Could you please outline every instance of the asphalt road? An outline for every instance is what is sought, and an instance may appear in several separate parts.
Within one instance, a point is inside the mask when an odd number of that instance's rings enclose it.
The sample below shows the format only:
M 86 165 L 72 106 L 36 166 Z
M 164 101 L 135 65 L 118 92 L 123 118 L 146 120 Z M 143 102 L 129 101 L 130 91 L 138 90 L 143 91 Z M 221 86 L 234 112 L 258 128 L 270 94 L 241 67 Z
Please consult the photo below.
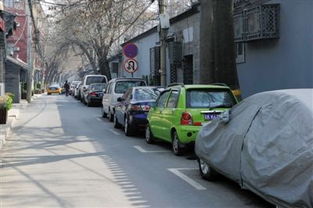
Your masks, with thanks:
M 146 144 L 142 135 L 135 137 L 126 137 L 122 130 L 114 129 L 112 124 L 105 119 L 101 118 L 99 106 L 88 108 L 71 97 L 59 96 L 43 96 L 37 99 L 22 112 L 15 128 L 14 133 L 4 148 L 0 152 L 0 208 L 23 207 L 134 207 L 140 208 L 149 207 L 167 207 L 180 208 L 199 207 L 218 208 L 273 207 L 251 192 L 242 190 L 237 184 L 222 177 L 214 182 L 203 181 L 199 175 L 196 161 L 189 155 L 178 157 L 172 154 L 169 145 L 162 143 L 151 145 Z

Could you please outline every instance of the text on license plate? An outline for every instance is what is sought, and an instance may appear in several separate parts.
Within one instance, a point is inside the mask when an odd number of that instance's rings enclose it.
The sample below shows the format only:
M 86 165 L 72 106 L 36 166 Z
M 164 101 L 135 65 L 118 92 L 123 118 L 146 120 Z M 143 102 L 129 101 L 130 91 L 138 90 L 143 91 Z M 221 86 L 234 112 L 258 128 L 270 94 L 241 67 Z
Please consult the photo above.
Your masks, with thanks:
M 205 120 L 214 120 L 219 118 L 219 114 L 205 114 Z

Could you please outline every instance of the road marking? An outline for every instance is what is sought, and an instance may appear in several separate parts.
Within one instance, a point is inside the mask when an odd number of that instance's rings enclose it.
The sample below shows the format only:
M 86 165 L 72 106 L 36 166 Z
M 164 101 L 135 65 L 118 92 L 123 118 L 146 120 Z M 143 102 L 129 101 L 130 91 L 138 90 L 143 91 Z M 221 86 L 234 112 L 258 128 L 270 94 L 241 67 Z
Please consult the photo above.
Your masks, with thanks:
M 118 136 L 122 135 L 121 134 L 117 132 L 112 129 L 109 129 L 109 131 Z
M 169 168 L 168 170 L 186 182 L 195 188 L 195 189 L 200 190 L 206 190 L 206 188 L 186 175 L 181 172 L 181 170 L 197 170 L 193 168 Z
M 100 118 L 95 118 L 99 121 L 101 122 L 104 121 Z
M 141 146 L 137 145 L 134 145 L 136 146 L 132 146 L 140 152 L 143 153 L 159 153 L 168 152 L 170 151 L 162 150 L 151 151 L 143 149 Z

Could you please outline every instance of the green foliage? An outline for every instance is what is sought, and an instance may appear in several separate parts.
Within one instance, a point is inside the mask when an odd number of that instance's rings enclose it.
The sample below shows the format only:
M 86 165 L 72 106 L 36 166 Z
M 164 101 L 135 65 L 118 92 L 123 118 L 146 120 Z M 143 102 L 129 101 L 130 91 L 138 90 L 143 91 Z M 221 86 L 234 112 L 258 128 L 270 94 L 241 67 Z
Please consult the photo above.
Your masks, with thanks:
M 15 95 L 13 93 L 6 93 L 6 95 L 12 98 L 13 101 L 15 97 Z
M 0 109 L 4 109 L 9 110 L 12 108 L 13 103 L 13 99 L 11 95 L 15 96 L 13 94 L 7 95 L 7 94 L 4 96 L 0 96 Z

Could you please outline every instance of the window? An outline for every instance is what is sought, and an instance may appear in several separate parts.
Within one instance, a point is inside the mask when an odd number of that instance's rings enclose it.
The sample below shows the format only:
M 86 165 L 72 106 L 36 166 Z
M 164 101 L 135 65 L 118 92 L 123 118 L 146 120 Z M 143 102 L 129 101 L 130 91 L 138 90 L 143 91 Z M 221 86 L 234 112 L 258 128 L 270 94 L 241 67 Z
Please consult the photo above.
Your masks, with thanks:
M 193 27 L 190 27 L 185 29 L 184 28 L 183 33 L 184 43 L 188 43 L 193 41 Z
M 129 88 L 139 86 L 146 86 L 146 83 L 143 81 L 118 81 L 117 83 L 116 81 L 115 88 L 115 93 L 120 94 L 124 94 Z
M 102 91 L 105 87 L 106 84 L 102 83 L 96 83 L 98 84 L 93 84 L 89 86 L 90 89 L 96 91 Z
M 233 96 L 229 90 L 208 89 L 193 89 L 187 91 L 187 108 L 215 108 L 219 107 L 223 108 L 229 108 L 236 104 L 235 100 Z
M 89 85 L 93 83 L 105 83 L 106 81 L 106 79 L 105 78 L 101 76 L 102 77 L 87 77 L 86 84 L 87 85 Z
M 243 8 L 234 14 L 234 38 L 235 42 L 245 42 L 257 40 L 268 39 L 279 39 L 279 28 L 280 4 L 262 4 L 256 6 L 244 9 Z
M 14 0 L 4 0 L 4 3 L 5 7 L 9 7 L 14 8 Z
M 159 98 L 157 102 L 157 107 L 162 108 L 164 108 L 165 107 L 168 96 L 170 93 L 170 91 L 167 91 L 163 93 Z
M 235 44 L 236 50 L 236 61 L 237 65 L 239 63 L 245 63 L 245 44 L 242 42 L 238 43 Z
M 134 96 L 134 100 L 141 101 L 156 100 L 159 94 L 159 91 L 155 90 L 157 89 L 149 88 L 137 88 L 139 89 L 135 89 Z
M 171 93 L 170 98 L 169 96 L 169 100 L 167 106 L 169 108 L 176 108 L 178 100 L 179 94 L 179 93 L 176 89 L 174 92 L 174 89 Z

